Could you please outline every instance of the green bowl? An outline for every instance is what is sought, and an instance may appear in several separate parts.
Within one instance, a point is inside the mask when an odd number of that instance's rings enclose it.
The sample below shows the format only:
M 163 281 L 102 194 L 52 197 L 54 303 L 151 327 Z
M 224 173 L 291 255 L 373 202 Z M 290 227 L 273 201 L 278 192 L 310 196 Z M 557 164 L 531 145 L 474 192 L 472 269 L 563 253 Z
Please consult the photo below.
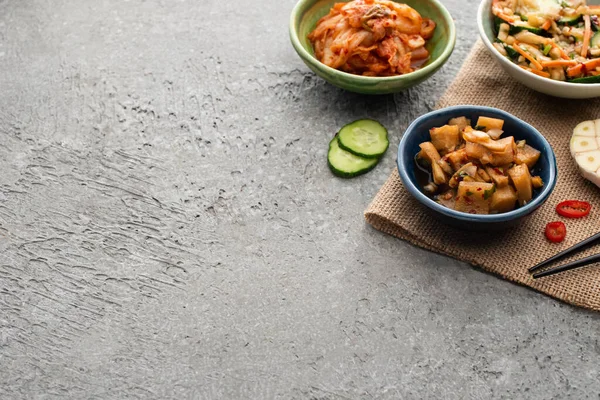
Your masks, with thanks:
M 389 77 L 370 77 L 346 73 L 327 66 L 315 58 L 312 46 L 307 36 L 315 27 L 318 20 L 327 14 L 334 4 L 346 0 L 300 0 L 293 9 L 290 21 L 290 36 L 292 44 L 300 57 L 311 70 L 319 76 L 334 85 L 349 91 L 366 94 L 386 94 L 399 92 L 418 84 L 429 78 L 446 62 L 453 51 L 456 39 L 456 32 L 453 19 L 445 7 L 437 0 L 406 0 L 397 2 L 406 4 L 418 11 L 422 16 L 432 19 L 436 24 L 434 35 L 427 43 L 426 47 L 430 53 L 430 59 L 427 64 L 417 71 L 407 74 Z

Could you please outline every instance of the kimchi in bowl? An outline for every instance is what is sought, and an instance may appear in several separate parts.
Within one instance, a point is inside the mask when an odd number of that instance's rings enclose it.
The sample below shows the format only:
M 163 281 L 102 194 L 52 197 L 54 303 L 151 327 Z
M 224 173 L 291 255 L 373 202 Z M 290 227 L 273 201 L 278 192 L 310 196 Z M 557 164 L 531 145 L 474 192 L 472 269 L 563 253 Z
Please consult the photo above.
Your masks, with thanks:
M 451 16 L 444 6 L 437 0 L 408 0 L 395 2 L 408 5 L 417 11 L 423 18 L 432 20 L 436 26 L 432 37 L 427 39 L 425 47 L 429 54 L 428 60 L 415 71 L 399 75 L 385 76 L 366 76 L 345 72 L 328 66 L 317 59 L 312 43 L 309 39 L 309 35 L 315 28 L 319 20 L 329 13 L 334 4 L 348 1 L 340 0 L 300 0 L 292 11 L 290 25 L 290 37 L 295 50 L 308 67 L 319 76 L 335 86 L 354 92 L 366 94 L 383 94 L 399 92 L 418 84 L 429 78 L 446 62 L 453 51 L 456 39 L 455 25 Z

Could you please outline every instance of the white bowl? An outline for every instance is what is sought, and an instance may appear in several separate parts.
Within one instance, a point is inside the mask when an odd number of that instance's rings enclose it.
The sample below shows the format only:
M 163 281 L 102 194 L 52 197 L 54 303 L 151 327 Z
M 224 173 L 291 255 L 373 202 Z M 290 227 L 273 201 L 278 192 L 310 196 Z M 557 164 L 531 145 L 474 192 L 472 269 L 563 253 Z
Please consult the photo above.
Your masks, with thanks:
M 477 21 L 479 32 L 484 44 L 497 61 L 508 74 L 517 81 L 530 88 L 539 92 L 558 97 L 580 99 L 600 97 L 600 83 L 594 84 L 580 84 L 564 82 L 541 77 L 519 67 L 501 54 L 492 46 L 495 36 L 493 30 L 494 25 L 493 20 L 493 14 L 491 8 L 492 0 L 483 0 L 480 4 L 477 16 Z M 588 0 L 588 4 L 598 4 L 600 0 Z

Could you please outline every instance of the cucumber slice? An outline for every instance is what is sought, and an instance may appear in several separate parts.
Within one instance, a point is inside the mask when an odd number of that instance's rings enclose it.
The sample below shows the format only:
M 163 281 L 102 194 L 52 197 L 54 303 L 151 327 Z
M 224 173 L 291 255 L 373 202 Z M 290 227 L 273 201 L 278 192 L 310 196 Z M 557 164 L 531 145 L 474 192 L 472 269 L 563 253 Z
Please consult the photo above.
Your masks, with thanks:
M 597 32 L 593 35 L 591 40 L 590 41 L 590 47 L 596 47 L 600 48 L 600 31 L 598 32 Z
M 496 16 L 494 18 L 494 33 L 496 37 L 500 31 L 500 25 L 503 24 L 508 24 L 509 26 L 509 35 L 510 33 L 510 27 L 512 27 L 512 25 L 511 24 Z
M 580 22 L 582 21 L 582 15 L 580 14 L 575 14 L 577 15 L 568 16 L 564 16 L 556 22 L 560 25 L 567 25 L 572 26 L 576 25 Z
M 574 83 L 589 84 L 596 83 L 600 83 L 600 75 L 595 75 L 597 76 L 590 76 L 579 78 L 574 79 L 569 81 L 569 82 Z
M 513 61 L 517 59 L 520 55 L 512 46 L 506 44 L 505 49 L 509 58 L 513 60 Z
M 377 121 L 369 119 L 362 119 L 353 122 L 342 127 L 338 134 L 339 147 L 357 156 L 367 158 L 378 158 L 385 153 L 389 145 L 387 130 Z
M 340 177 L 347 178 L 351 178 L 366 173 L 375 167 L 379 160 L 380 159 L 374 158 L 368 159 L 354 155 L 340 148 L 337 136 L 329 143 L 329 149 L 327 158 L 329 167 L 334 174 Z
M 535 34 L 543 36 L 546 36 L 548 33 L 544 30 L 540 28 L 536 28 L 528 25 L 510 25 L 509 34 L 512 35 L 516 34 L 522 31 L 526 30 Z
M 505 23 L 505 21 L 500 18 L 496 16 L 494 16 L 494 32 L 497 36 L 498 31 L 499 33 L 499 28 L 502 23 Z
M 504 48 L 507 54 L 507 57 L 513 61 L 517 61 L 516 60 L 520 55 L 512 46 L 507 44 L 501 40 L 496 38 L 494 41 L 496 43 L 501 43 Z

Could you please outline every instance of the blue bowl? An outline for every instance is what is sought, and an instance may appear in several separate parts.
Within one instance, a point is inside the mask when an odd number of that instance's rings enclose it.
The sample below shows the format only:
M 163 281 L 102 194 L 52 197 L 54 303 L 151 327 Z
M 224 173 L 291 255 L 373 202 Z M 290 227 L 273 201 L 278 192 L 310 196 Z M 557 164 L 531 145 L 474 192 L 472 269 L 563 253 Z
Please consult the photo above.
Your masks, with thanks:
M 508 228 L 517 224 L 524 217 L 532 213 L 545 202 L 556 185 L 557 171 L 555 155 L 549 143 L 540 132 L 527 123 L 504 111 L 488 107 L 464 105 L 437 110 L 424 115 L 415 120 L 408 128 L 404 134 L 399 145 L 397 163 L 400 177 L 406 188 L 419 202 L 428 207 L 435 217 L 448 224 L 461 229 L 478 231 L 499 230 Z M 419 144 L 430 139 L 429 130 L 434 127 L 439 127 L 446 124 L 450 118 L 464 116 L 475 122 L 479 116 L 483 116 L 504 119 L 504 136 L 514 136 L 516 140 L 526 140 L 527 144 L 541 151 L 541 155 L 532 172 L 543 178 L 544 186 L 540 189 L 535 191 L 532 201 L 525 205 L 507 213 L 485 215 L 471 214 L 453 210 L 437 203 L 423 193 L 415 174 L 415 155 L 420 151 Z

